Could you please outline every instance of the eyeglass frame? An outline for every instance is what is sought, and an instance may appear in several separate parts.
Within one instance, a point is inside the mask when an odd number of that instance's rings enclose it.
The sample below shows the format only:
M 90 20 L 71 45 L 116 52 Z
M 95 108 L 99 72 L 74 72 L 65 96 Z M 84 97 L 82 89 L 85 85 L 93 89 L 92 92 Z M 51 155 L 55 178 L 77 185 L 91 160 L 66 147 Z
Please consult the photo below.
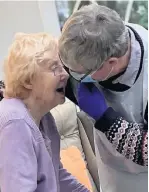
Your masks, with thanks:
M 60 76 L 64 73 L 64 70 L 66 74 L 67 73 L 65 69 L 63 64 L 57 64 L 54 68 L 53 70 L 52 67 L 49 71 L 55 75 L 53 76 L 57 76 L 55 77 Z M 45 72 L 47 72 L 47 69 L 45 67 L 41 67 L 41 69 Z M 57 69 L 59 69 L 58 73 L 57 70 Z

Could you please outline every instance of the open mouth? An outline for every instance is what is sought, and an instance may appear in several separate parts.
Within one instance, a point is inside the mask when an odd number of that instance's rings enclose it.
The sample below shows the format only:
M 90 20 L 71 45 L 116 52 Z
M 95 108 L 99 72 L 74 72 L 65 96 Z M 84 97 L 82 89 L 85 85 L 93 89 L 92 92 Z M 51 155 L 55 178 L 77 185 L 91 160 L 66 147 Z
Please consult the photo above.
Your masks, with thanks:
M 55 90 L 59 93 L 64 94 L 65 92 L 65 88 L 63 87 L 59 88 L 58 88 Z

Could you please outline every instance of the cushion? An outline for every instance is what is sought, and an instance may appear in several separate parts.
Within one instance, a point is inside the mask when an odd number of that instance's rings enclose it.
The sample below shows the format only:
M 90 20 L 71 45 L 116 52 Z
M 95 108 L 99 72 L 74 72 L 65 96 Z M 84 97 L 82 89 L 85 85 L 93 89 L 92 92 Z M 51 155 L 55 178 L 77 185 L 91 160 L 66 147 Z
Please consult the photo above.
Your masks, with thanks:
M 90 163 L 91 167 L 93 162 L 94 163 L 96 162 L 94 161 L 92 162 L 93 157 L 94 155 L 92 149 L 89 143 L 88 141 L 87 143 L 87 136 L 84 129 L 82 124 L 80 120 L 77 115 L 80 111 L 78 107 L 73 103 L 70 100 L 66 99 L 65 103 L 61 105 L 59 105 L 53 109 L 51 110 L 51 114 L 52 114 L 55 120 L 61 139 L 61 150 L 64 150 L 69 148 L 70 147 L 74 146 L 78 148 L 81 153 L 82 158 L 83 156 L 84 161 L 86 164 L 87 168 L 89 168 L 88 162 L 85 160 L 89 159 L 85 157 L 84 150 L 84 146 L 86 146 L 87 151 L 91 153 L 86 154 L 89 155 L 92 163 L 91 164 Z M 94 180 L 90 172 L 91 171 L 87 169 L 86 171 L 88 175 L 88 177 L 92 186 L 92 190 L 93 192 L 97 192 L 97 188 Z M 93 155 L 90 156 L 90 154 L 93 154 Z
M 76 146 L 80 151 L 83 158 L 85 159 L 85 157 L 81 143 L 78 126 L 77 117 L 77 109 L 75 104 L 70 101 L 71 100 L 66 99 L 65 103 L 61 105 L 59 105 L 53 109 L 52 108 L 51 112 L 56 122 L 57 127 L 61 138 L 61 149 L 65 149 L 69 147 L 70 146 Z

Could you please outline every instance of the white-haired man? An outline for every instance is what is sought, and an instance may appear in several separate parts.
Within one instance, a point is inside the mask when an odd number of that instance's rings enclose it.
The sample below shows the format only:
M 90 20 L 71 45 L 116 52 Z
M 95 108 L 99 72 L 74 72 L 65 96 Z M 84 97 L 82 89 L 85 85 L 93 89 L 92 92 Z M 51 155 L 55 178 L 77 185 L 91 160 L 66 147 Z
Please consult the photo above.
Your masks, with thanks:
M 61 37 L 59 41 L 59 55 L 61 60 L 69 72 L 71 76 L 68 83 L 66 91 L 66 96 L 79 105 L 82 110 L 83 110 L 96 120 L 95 127 L 95 132 L 96 154 L 101 188 L 103 192 L 147 192 L 147 147 L 148 149 L 147 140 L 148 136 L 147 125 L 148 108 L 147 101 L 148 103 L 147 92 L 148 88 L 147 81 L 148 49 L 147 30 L 138 25 L 132 24 L 125 24 L 116 12 L 106 7 L 93 4 L 84 7 L 74 13 L 66 22 L 63 28 Z

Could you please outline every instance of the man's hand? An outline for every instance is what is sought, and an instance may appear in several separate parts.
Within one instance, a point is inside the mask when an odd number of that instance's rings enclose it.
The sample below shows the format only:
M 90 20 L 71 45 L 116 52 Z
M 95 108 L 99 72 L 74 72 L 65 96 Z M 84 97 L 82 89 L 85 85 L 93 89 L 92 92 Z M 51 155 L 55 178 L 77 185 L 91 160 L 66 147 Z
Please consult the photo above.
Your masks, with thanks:
M 94 86 L 90 91 L 85 84 L 86 83 L 80 83 L 78 89 L 78 102 L 80 109 L 81 109 L 94 119 L 97 120 L 102 116 L 107 109 L 108 108 L 103 94 Z

